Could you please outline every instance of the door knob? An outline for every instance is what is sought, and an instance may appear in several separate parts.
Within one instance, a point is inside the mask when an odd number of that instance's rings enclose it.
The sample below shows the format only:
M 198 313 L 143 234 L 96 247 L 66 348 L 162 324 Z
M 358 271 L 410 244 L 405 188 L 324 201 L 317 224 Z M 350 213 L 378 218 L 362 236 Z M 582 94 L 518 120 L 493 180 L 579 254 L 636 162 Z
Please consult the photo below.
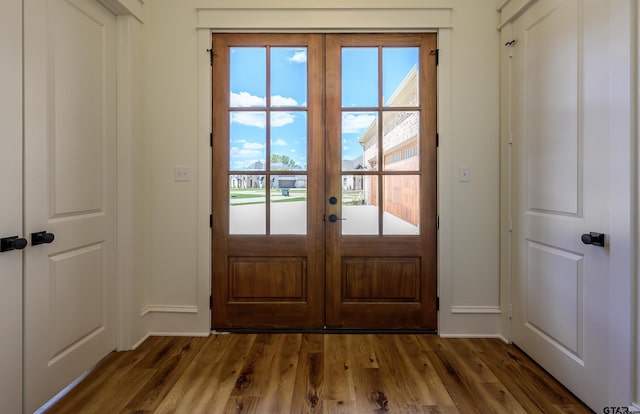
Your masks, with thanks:
M 19 238 L 18 236 L 13 236 L 0 239 L 0 252 L 4 252 L 14 250 L 21 250 L 25 248 L 28 244 L 27 240 L 23 238 Z
M 591 232 L 588 234 L 582 234 L 581 239 L 584 244 L 604 247 L 605 245 L 605 235 L 601 233 Z
M 341 218 L 340 218 L 335 214 L 330 214 L 328 218 L 330 222 L 334 223 L 339 220 L 345 220 L 347 219 Z
M 36 232 L 31 234 L 32 238 L 32 244 L 33 246 L 47 243 L 45 244 L 51 243 L 55 239 L 55 235 L 52 233 L 47 233 L 46 231 L 42 231 L 40 232 Z
M 337 204 L 338 200 L 335 196 L 331 196 L 329 199 L 329 203 L 332 205 L 333 205 Z

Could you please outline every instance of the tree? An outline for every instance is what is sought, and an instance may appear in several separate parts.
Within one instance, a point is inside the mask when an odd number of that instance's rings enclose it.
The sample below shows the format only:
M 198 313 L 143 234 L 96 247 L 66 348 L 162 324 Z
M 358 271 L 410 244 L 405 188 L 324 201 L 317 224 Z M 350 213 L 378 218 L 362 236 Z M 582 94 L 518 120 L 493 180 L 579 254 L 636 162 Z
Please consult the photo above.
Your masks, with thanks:
M 292 169 L 299 169 L 300 167 L 292 158 L 287 155 L 281 154 L 275 154 L 275 153 L 271 155 L 271 163 L 274 164 L 281 164 Z

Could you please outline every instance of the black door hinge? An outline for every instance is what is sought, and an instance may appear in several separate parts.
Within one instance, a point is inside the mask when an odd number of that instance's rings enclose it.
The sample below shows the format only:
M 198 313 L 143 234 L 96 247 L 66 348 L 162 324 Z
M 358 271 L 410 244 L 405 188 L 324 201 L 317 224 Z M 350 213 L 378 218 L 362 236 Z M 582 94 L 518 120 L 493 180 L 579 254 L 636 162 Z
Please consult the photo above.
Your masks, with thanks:
M 214 58 L 213 49 L 211 48 L 209 49 L 207 49 L 208 54 L 209 52 L 210 58 L 210 64 L 212 67 L 213 63 L 213 56 Z
M 439 133 L 436 133 L 436 147 L 439 147 Z
M 210 295 L 209 302 L 209 309 L 212 309 L 213 303 L 212 295 Z
M 210 136 L 210 147 L 214 146 L 213 145 L 213 134 L 211 131 Z
M 210 228 L 212 228 L 213 221 L 212 216 L 210 213 L 210 221 L 209 219 Z
M 440 225 L 439 214 L 436 218 L 436 225 L 438 231 L 440 229 Z
M 439 297 L 436 297 L 436 310 L 439 311 L 440 309 L 440 302 Z
M 436 59 L 436 66 L 440 65 L 439 64 L 439 49 L 434 49 L 430 51 L 430 55 L 434 55 Z

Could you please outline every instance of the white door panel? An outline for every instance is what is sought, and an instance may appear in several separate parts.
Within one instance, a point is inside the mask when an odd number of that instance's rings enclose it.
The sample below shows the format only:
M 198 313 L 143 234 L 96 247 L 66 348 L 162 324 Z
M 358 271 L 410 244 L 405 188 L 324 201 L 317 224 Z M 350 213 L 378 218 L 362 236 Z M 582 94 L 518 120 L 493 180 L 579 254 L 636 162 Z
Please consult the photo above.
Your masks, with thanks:
M 115 224 L 115 165 L 116 17 L 94 0 L 26 0 L 25 5 L 25 183 L 25 225 L 28 233 L 46 231 L 55 235 L 53 242 L 29 247 L 25 264 L 25 410 L 31 413 L 115 348 Z
M 604 64 L 608 55 L 607 33 L 602 18 L 608 14 L 607 2 L 574 0 L 540 0 L 514 22 L 514 37 L 518 42 L 513 54 L 513 227 L 513 341 L 598 413 L 607 402 L 607 317 L 609 248 L 582 244 L 580 236 L 591 231 L 608 233 L 609 210 L 607 181 L 608 101 L 608 65 Z
M 23 236 L 22 217 L 22 24 L 22 0 L 3 0 L 0 16 L 0 87 L 0 237 Z M 23 254 L 19 249 L 0 253 L 0 326 L 2 330 L 0 337 L 0 413 L 19 413 L 22 406 L 22 260 Z

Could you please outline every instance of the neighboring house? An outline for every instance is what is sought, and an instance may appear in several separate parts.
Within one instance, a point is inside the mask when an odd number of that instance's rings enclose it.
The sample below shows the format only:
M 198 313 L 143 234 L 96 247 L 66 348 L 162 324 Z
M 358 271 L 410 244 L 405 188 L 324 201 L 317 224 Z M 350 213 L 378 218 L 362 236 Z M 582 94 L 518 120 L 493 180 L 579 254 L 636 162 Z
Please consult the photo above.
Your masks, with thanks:
M 420 185 L 418 176 L 409 173 L 419 171 L 419 112 L 385 112 L 382 119 L 383 171 L 407 171 L 408 175 L 400 176 L 387 176 L 384 181 L 385 191 L 385 197 L 383 205 L 384 211 L 414 225 L 419 225 L 419 191 Z M 414 66 L 386 103 L 385 107 L 407 107 L 416 106 L 418 101 L 418 88 L 417 67 Z M 378 166 L 378 126 L 376 120 L 366 130 L 358 141 L 364 148 L 364 164 L 366 169 L 375 170 Z M 378 205 L 378 181 L 376 176 L 363 176 L 364 198 L 364 204 L 371 205 Z

